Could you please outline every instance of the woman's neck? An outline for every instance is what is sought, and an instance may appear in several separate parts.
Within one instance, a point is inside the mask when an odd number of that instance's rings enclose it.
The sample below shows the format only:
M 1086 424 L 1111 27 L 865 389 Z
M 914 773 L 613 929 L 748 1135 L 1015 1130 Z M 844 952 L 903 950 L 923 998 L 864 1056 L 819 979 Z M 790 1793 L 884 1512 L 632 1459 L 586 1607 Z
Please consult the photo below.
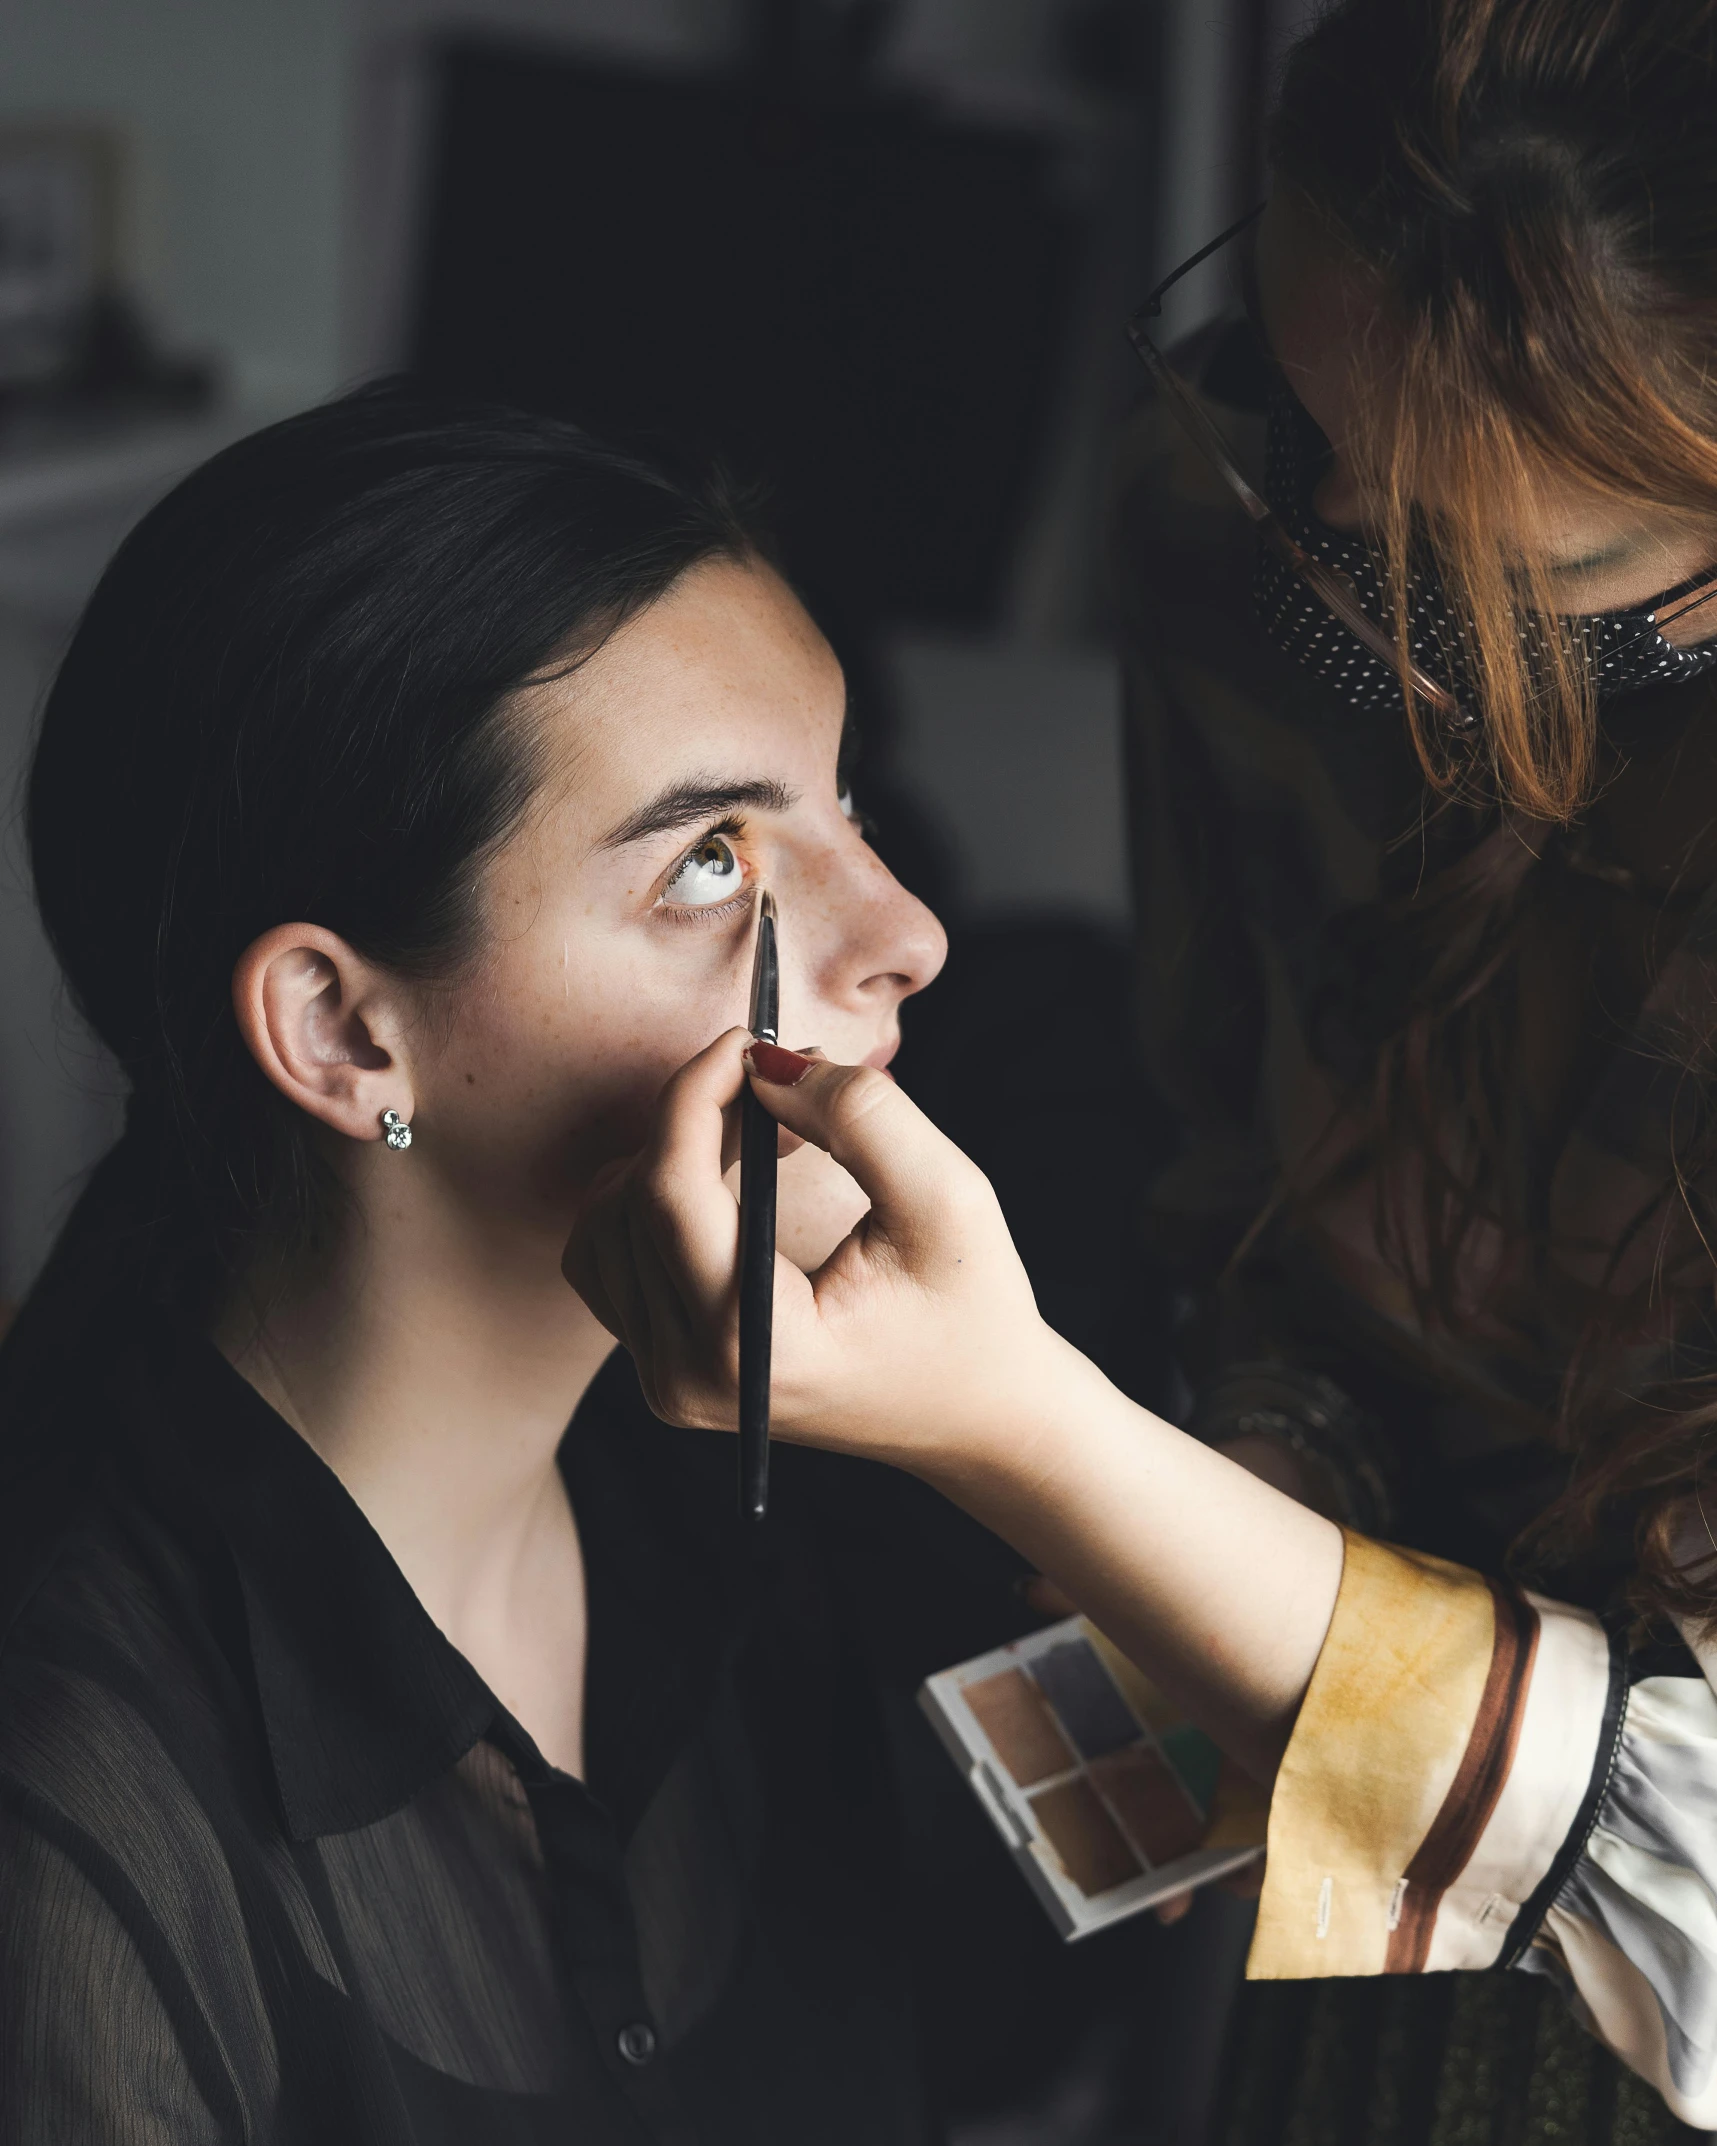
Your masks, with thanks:
M 565 1426 L 614 1343 L 560 1277 L 550 1247 L 471 1229 L 468 1218 L 439 1216 L 416 1200 L 362 1229 L 317 1273 L 233 1303 L 213 1335 L 238 1370 L 332 1467 L 390 1551 L 430 1615 L 560 1765 L 577 1771 L 584 1626 L 582 1559 L 556 1456 Z

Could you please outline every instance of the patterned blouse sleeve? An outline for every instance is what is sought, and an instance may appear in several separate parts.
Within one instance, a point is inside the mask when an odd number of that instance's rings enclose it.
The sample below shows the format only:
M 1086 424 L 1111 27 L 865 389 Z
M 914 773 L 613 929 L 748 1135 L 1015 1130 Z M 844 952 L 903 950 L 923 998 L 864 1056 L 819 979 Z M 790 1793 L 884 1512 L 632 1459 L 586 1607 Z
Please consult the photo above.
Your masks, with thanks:
M 0 2146 L 40 2146 L 47 2140 L 77 2140 L 80 2146 L 232 2146 L 245 2134 L 217 2046 L 186 1996 L 184 1971 L 115 1862 L 61 1813 L 45 1807 L 0 1773 Z
M 1698 2129 L 1717 2128 L 1717 1694 L 1694 1651 L 1676 1648 L 1636 1657 L 1591 1614 L 1350 1533 L 1337 1609 L 1273 1793 L 1264 1893 L 1247 1973 L 1259 1979 L 1518 1967 L 1553 1977 L 1585 2025 L 1660 2092 L 1675 2116 Z

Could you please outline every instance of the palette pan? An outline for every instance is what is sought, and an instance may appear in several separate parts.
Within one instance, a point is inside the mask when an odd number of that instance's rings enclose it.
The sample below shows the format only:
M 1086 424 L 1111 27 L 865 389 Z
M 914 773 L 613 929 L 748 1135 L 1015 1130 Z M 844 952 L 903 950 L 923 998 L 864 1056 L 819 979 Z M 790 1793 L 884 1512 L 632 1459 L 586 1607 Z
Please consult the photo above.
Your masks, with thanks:
M 1200 1731 L 1176 1716 L 1152 1685 L 1085 1619 L 1075 1617 L 928 1679 L 919 1702 L 1064 1937 L 1076 1938 L 1241 1866 L 1259 1853 L 1264 1836 L 1265 1800 Z

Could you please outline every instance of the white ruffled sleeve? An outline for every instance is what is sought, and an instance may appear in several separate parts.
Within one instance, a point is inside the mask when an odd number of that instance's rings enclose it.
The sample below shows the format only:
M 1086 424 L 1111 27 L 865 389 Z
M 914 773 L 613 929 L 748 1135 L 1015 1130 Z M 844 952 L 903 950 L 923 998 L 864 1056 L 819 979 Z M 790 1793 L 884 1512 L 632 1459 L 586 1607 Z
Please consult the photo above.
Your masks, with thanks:
M 1431 1559 L 1349 1536 L 1341 1596 L 1273 1795 L 1264 1893 L 1248 1973 L 1260 1979 L 1514 1967 L 1552 1975 L 1585 2025 L 1659 2091 L 1675 2116 L 1697 2129 L 1717 2129 L 1717 1659 L 1702 1643 L 1633 1654 L 1591 1614 Z

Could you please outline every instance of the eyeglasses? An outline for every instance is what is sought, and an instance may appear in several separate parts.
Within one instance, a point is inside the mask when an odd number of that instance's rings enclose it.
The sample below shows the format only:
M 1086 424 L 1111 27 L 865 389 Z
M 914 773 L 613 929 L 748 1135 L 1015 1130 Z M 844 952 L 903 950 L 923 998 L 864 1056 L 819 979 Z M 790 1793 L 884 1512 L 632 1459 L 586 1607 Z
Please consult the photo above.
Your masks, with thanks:
M 1167 409 L 1230 490 L 1278 559 L 1358 641 L 1411 682 L 1412 690 L 1432 712 L 1463 728 L 1471 721 L 1448 690 L 1404 657 L 1394 637 L 1367 613 L 1351 580 L 1303 550 L 1241 473 L 1224 436 L 1151 339 L 1145 324 L 1160 317 L 1164 296 L 1180 279 L 1260 219 L 1265 206 L 1262 202 L 1174 270 L 1150 294 L 1126 326 L 1129 342 L 1163 393 Z

